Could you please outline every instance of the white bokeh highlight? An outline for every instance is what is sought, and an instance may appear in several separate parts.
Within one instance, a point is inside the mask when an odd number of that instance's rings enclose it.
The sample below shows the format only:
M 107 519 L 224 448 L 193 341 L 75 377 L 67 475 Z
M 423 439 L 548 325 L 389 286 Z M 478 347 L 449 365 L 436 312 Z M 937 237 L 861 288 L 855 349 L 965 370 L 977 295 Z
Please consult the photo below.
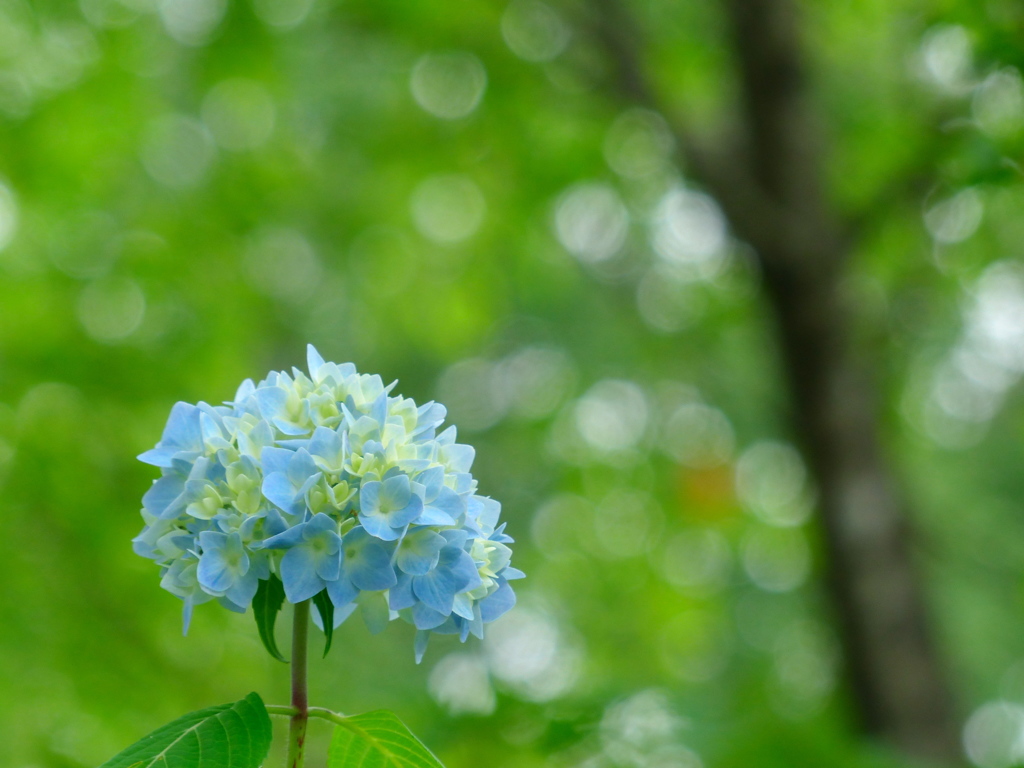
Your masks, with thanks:
M 545 62 L 556 58 L 567 46 L 571 36 L 570 29 L 559 14 L 549 5 L 539 0 L 513 0 L 506 9 L 501 20 L 501 33 L 508 47 L 519 57 L 529 62 Z
M 976 188 L 966 188 L 930 207 L 924 214 L 924 221 L 927 229 L 935 241 L 942 244 L 954 244 L 964 241 L 976 232 L 981 223 L 984 211 L 983 199 Z
M 617 254 L 625 243 L 629 228 L 629 214 L 617 191 L 610 185 L 599 182 L 585 182 L 573 186 L 561 195 L 556 204 L 554 221 L 557 238 L 567 251 L 583 263 L 594 264 L 606 261 Z
M 650 110 L 635 108 L 622 113 L 612 124 L 605 137 L 603 148 L 605 158 L 610 168 L 621 176 L 631 179 L 641 179 L 666 170 L 674 148 L 674 141 L 670 129 L 661 115 Z
M 93 281 L 85 286 L 79 296 L 76 308 L 78 318 L 87 335 L 97 342 L 112 344 L 120 342 L 135 332 L 142 323 L 146 309 L 146 297 L 140 285 L 132 278 L 121 276 L 112 276 Z
M 249 283 L 260 292 L 272 298 L 288 302 L 300 302 L 308 298 L 317 289 L 322 272 L 322 268 L 313 246 L 302 233 L 288 228 L 265 228 L 251 236 L 243 254 L 242 264 L 243 272 Z
M 218 145 L 230 151 L 240 152 L 259 148 L 268 141 L 274 130 L 276 109 L 273 100 L 265 87 L 257 81 L 240 78 L 232 78 L 219 83 L 212 88 L 203 101 L 201 113 L 204 122 Z
M 482 62 L 473 54 L 461 51 L 425 53 L 413 66 L 410 78 L 410 89 L 415 100 L 420 107 L 435 117 L 447 120 L 457 120 L 468 116 L 478 107 L 486 90 L 487 74 Z
M 212 40 L 227 10 L 227 0 L 157 0 L 157 10 L 167 32 L 174 40 L 186 46 L 195 47 L 203 46 Z
M 19 220 L 19 207 L 13 190 L 0 179 L 0 251 L 6 249 L 13 240 L 17 232 Z
M 766 523 L 778 527 L 789 527 L 801 525 L 809 519 L 813 508 L 813 495 L 810 487 L 808 473 L 800 455 L 791 445 L 776 441 L 760 441 L 744 450 L 736 464 L 735 473 L 735 484 L 737 496 L 745 508 Z
M 201 122 L 185 115 L 171 114 L 156 119 L 148 127 L 144 134 L 140 155 L 145 170 L 155 181 L 169 188 L 182 190 L 196 188 L 203 182 L 215 157 L 215 146 L 209 132 Z
M 719 273 L 724 265 L 728 235 L 725 217 L 715 201 L 706 194 L 683 188 L 674 188 L 667 193 L 657 205 L 651 224 L 651 243 L 656 253 L 667 263 L 683 270 L 695 279 L 711 279 Z
M 502 685 L 524 700 L 536 702 L 550 701 L 569 693 L 577 682 L 582 671 L 583 653 L 577 643 L 570 640 L 560 626 L 548 612 L 521 605 L 517 609 L 489 628 L 484 643 L 485 654 L 493 677 Z
M 429 177 L 417 186 L 410 200 L 410 208 L 415 227 L 426 238 L 440 244 L 453 244 L 469 239 L 481 228 L 486 212 L 486 201 L 478 185 L 467 176 L 454 174 Z
M 1024 706 L 1015 702 L 1003 701 L 992 701 L 983 705 L 973 712 L 965 725 L 963 732 L 963 740 L 964 748 L 970 761 L 979 768 L 1012 768 L 1024 762 Z
M 646 432 L 649 410 L 645 394 L 639 386 L 630 381 L 609 379 L 597 382 L 577 401 L 574 411 L 575 423 L 580 435 L 588 445 L 600 452 L 615 452 L 634 448 L 640 441 Z

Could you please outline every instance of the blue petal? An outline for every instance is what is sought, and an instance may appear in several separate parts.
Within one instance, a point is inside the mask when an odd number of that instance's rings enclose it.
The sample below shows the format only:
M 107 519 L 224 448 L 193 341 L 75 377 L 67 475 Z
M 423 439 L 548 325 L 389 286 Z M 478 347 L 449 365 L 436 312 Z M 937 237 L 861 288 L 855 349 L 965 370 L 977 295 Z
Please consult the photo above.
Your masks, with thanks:
M 332 552 L 323 552 L 316 557 L 316 572 L 319 577 L 325 581 L 333 581 L 339 579 L 342 562 L 342 554 L 340 548 Z M 340 544 L 340 538 L 335 534 L 331 534 L 338 538 Z
M 303 533 L 306 523 L 300 523 L 281 533 L 267 539 L 262 542 L 261 547 L 265 549 L 291 549 L 303 539 Z
M 384 514 L 391 527 L 399 529 L 405 527 L 421 516 L 423 508 L 423 501 L 417 496 L 411 494 L 405 507 Z M 391 481 L 385 481 L 385 484 Z
M 265 386 L 259 388 L 254 392 L 254 396 L 261 415 L 265 419 L 269 421 L 275 421 L 277 416 L 285 409 L 288 397 L 288 393 L 284 388 L 276 386 Z
M 263 533 L 265 537 L 272 537 L 287 530 L 288 525 L 278 510 L 269 508 L 264 519 Z
M 446 417 L 446 410 L 444 406 L 435 402 L 429 402 L 418 409 L 417 425 L 412 435 L 414 438 L 434 430 Z
M 321 458 L 333 468 L 338 462 L 343 450 L 343 445 L 341 437 L 336 431 L 322 426 L 318 426 L 308 444 L 308 452 L 311 456 Z
M 470 633 L 482 640 L 484 637 L 484 627 L 481 615 L 479 602 L 474 605 L 474 618 L 468 622 Z
M 458 561 L 450 566 L 452 571 L 458 576 L 465 581 L 464 585 L 457 591 L 461 592 L 475 589 L 481 586 L 481 579 L 476 564 L 470 555 L 466 551 L 458 550 Z
M 236 577 L 235 571 L 229 565 L 224 555 L 223 547 L 214 547 L 211 539 L 205 539 L 204 544 L 204 551 L 197 568 L 197 578 L 200 585 L 205 589 L 214 593 L 224 593 L 234 584 Z M 202 534 L 209 537 L 222 537 L 226 539 L 226 535 L 207 531 Z
M 287 449 L 294 454 L 294 452 L 301 448 L 306 448 L 308 451 L 309 438 L 291 438 L 287 439 L 280 439 L 275 441 L 276 446 L 283 449 Z
M 444 537 L 427 528 L 421 528 L 407 534 L 400 543 L 396 552 L 396 563 L 401 570 L 410 575 L 424 575 L 437 565 L 440 551 L 447 543 Z
M 333 613 L 334 620 L 332 625 L 335 629 L 341 625 L 358 607 L 358 603 L 354 602 L 349 602 L 341 607 L 335 606 Z M 319 629 L 324 630 L 323 622 L 318 610 L 313 610 L 311 614 L 313 622 Z
M 376 591 L 387 589 L 395 585 L 397 581 L 389 551 L 382 543 L 369 536 L 366 531 L 357 527 L 348 533 L 343 540 L 344 554 L 343 569 L 345 574 L 359 590 Z
M 423 507 L 422 513 L 413 521 L 416 525 L 427 526 L 446 526 L 455 525 L 456 520 L 443 511 L 428 505 Z
M 386 628 L 390 616 L 387 601 L 383 592 L 363 592 L 359 597 L 358 601 L 361 608 L 361 613 L 365 623 L 372 634 L 378 634 Z
M 152 514 L 167 519 L 174 517 L 185 507 L 186 501 L 182 496 L 185 485 L 185 479 L 179 474 L 169 474 L 157 479 L 143 497 L 143 507 Z
M 426 631 L 418 631 L 416 635 L 414 648 L 415 650 L 415 658 L 417 664 L 421 663 L 427 649 L 430 633 Z
M 442 447 L 453 444 L 457 436 L 457 429 L 453 424 L 447 428 L 439 435 L 436 438 L 436 442 Z
M 265 513 L 257 513 L 244 519 L 240 526 L 238 528 L 238 533 L 246 540 L 250 540 L 253 536 L 255 529 L 265 515 Z
M 380 511 L 380 494 L 382 483 L 375 481 L 363 483 L 360 489 L 360 506 L 362 514 L 372 514 Z
M 306 427 L 295 424 L 284 418 L 276 418 L 272 420 L 275 427 L 284 434 L 296 436 L 306 434 L 307 430 Z
M 138 460 L 151 465 L 163 468 L 168 468 L 172 466 L 172 459 L 175 452 L 167 448 L 156 447 L 142 453 L 137 456 Z M 190 622 L 191 614 L 189 611 L 188 619 Z
M 426 605 L 445 616 L 451 613 L 453 606 L 455 594 L 461 589 L 462 583 L 449 569 L 437 568 L 425 576 L 417 576 L 413 578 L 413 590 L 417 598 Z
M 243 454 L 262 460 L 265 451 L 273 447 L 274 439 L 273 427 L 266 420 L 262 420 L 247 433 L 241 432 L 237 435 L 239 449 Z
M 347 604 L 340 607 L 335 606 L 334 617 L 334 623 L 336 629 L 339 626 L 355 612 L 358 607 L 358 604 L 354 599 Z
M 294 455 L 294 451 L 283 448 L 268 446 L 261 451 L 260 460 L 264 475 L 268 475 L 274 473 L 286 473 L 289 463 Z
M 312 476 L 317 474 L 319 470 L 308 451 L 303 448 L 299 448 L 293 455 L 293 457 L 289 463 L 287 473 L 289 479 L 296 488 L 301 488 Z
M 462 473 L 456 473 L 450 476 L 454 479 L 454 490 L 461 495 L 472 492 L 475 486 L 475 481 L 472 475 L 466 471 Z
M 453 606 L 453 613 L 465 619 L 473 620 L 474 614 L 474 601 L 465 593 L 456 595 Z
M 201 411 L 194 405 L 178 401 L 172 408 L 160 442 L 157 447 L 140 455 L 139 460 L 161 467 L 169 467 L 171 459 L 176 452 L 201 452 L 202 448 L 199 418 Z
M 145 527 L 137 536 L 132 539 L 132 544 L 133 552 L 143 557 L 156 560 L 161 557 L 155 553 L 155 544 L 152 537 L 155 536 L 155 532 L 151 532 L 150 527 Z
M 501 506 L 499 502 L 489 497 L 473 496 L 472 501 L 480 505 L 477 511 L 476 518 L 480 524 L 486 528 L 493 530 L 499 518 Z
M 447 615 L 451 613 L 455 595 L 465 589 L 478 575 L 472 559 L 463 550 L 448 546 L 441 551 L 438 566 L 427 575 L 413 577 L 413 589 L 417 597 L 427 605 Z
M 267 580 L 270 576 L 270 558 L 267 552 L 254 552 L 250 554 L 250 563 L 249 572 L 255 575 L 258 580 Z
M 325 588 L 325 582 L 317 575 L 311 554 L 308 547 L 292 547 L 282 559 L 280 567 L 281 576 L 287 599 L 294 604 L 313 597 Z
M 466 512 L 466 503 L 464 499 L 451 488 L 444 486 L 439 491 L 438 495 L 431 503 L 432 506 L 445 512 L 456 519 Z
M 449 635 L 460 634 L 460 624 L 463 620 L 459 617 L 453 615 L 444 618 L 446 619 L 438 626 L 431 628 L 431 631 L 436 634 Z M 425 609 L 428 611 L 431 609 Z
M 234 577 L 223 558 L 217 552 L 211 552 L 203 555 L 199 562 L 197 574 L 200 585 L 205 589 L 216 594 L 224 592 L 233 584 Z
M 425 490 L 424 499 L 431 502 L 435 499 L 443 486 L 444 474 L 444 468 L 440 466 L 436 466 L 419 473 L 416 478 L 416 481 L 424 486 Z
M 226 591 L 225 597 L 239 606 L 245 608 L 250 605 L 258 587 L 258 577 L 251 567 L 244 575 L 237 579 L 234 585 Z
M 247 378 L 239 385 L 234 398 L 233 403 L 237 404 L 240 403 L 253 394 L 255 390 L 255 386 L 252 379 Z
M 228 544 L 228 534 L 212 531 L 202 531 L 199 535 L 199 539 L 203 552 L 218 551 L 222 551 L 226 549 Z
M 412 607 L 412 615 L 415 626 L 420 630 L 433 629 L 444 623 L 447 619 L 449 615 L 437 611 L 422 603 L 418 603 Z
M 451 547 L 459 549 L 464 549 L 470 537 L 467 531 L 461 530 L 444 530 L 440 532 Z
M 312 344 L 307 344 L 307 368 L 312 379 L 316 380 L 318 371 L 325 363 L 323 358 Z
M 392 610 L 399 611 L 411 607 L 416 604 L 417 600 L 412 590 L 412 577 L 404 573 L 400 572 L 397 576 L 397 583 L 389 591 L 389 603 Z
M 442 446 L 439 453 L 439 460 L 446 465 L 449 471 L 456 473 L 468 473 L 475 457 L 475 449 L 471 446 L 463 444 L 456 444 L 452 444 Z
M 505 580 L 500 580 L 500 585 L 497 591 L 480 601 L 481 619 L 485 624 L 495 620 L 512 608 L 516 602 L 516 596 L 510 585 Z
M 377 513 L 359 515 L 359 519 L 362 526 L 368 533 L 383 541 L 394 541 L 398 539 L 402 536 L 402 529 L 396 529 L 391 527 L 388 520 L 383 514 Z
M 184 602 L 182 614 L 183 624 L 183 636 L 187 636 L 193 614 L 194 604 L 191 598 L 184 598 Z
M 233 612 L 240 613 L 245 613 L 245 609 L 244 607 L 233 602 L 225 596 L 220 596 L 217 600 L 221 606 Z
M 391 477 L 384 481 L 380 493 L 380 507 L 387 511 L 406 509 L 412 495 L 410 481 L 407 475 L 402 474 Z
M 336 580 L 327 582 L 328 595 L 329 595 L 335 607 L 337 617 L 337 611 L 353 603 L 352 610 L 356 609 L 354 603 L 360 592 L 343 573 L 340 578 Z
M 303 506 L 307 506 L 304 501 L 308 496 L 309 491 L 318 483 L 323 476 L 321 472 L 318 471 L 306 479 L 299 488 L 297 492 L 297 504 L 299 499 L 303 499 Z
M 206 444 L 214 440 L 219 439 L 223 440 L 224 436 L 220 421 L 215 415 L 208 412 L 201 411 L 199 418 L 201 437 L 202 442 Z
M 278 472 L 265 476 L 261 489 L 265 498 L 285 512 L 292 515 L 299 514 L 305 506 L 304 501 L 297 495 L 296 490 L 285 474 Z
M 341 574 L 341 563 L 343 555 L 341 549 L 341 538 L 338 534 L 338 523 L 323 513 L 318 513 L 303 526 L 302 537 L 304 541 L 303 545 L 309 549 L 315 562 L 316 572 L 319 577 L 328 582 L 334 582 Z
M 316 536 L 329 532 L 334 533 L 337 540 L 340 544 L 340 537 L 337 537 L 338 524 L 333 518 L 323 513 L 318 513 L 311 518 L 305 525 L 304 534 L 305 538 L 310 539 Z

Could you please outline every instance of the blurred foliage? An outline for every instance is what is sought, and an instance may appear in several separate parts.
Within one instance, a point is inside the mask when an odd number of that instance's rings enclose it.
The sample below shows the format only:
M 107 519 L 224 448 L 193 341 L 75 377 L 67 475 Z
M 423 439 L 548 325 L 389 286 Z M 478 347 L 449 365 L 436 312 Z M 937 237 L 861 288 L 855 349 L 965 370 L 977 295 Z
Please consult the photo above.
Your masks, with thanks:
M 347 712 L 393 708 L 449 766 L 719 767 L 819 765 L 861 767 L 903 764 L 859 740 L 847 709 L 806 472 L 790 444 L 771 330 L 748 251 L 728 237 L 719 209 L 672 164 L 672 137 L 662 117 L 621 104 L 605 81 L 610 66 L 588 34 L 590 6 L 571 0 L 447 3 L 431 0 L 0 0 L 0 515 L 6 531 L 0 646 L 1 764 L 23 768 L 95 766 L 147 731 L 187 711 L 259 690 L 267 701 L 286 701 L 287 671 L 261 648 L 252 618 L 204 606 L 182 638 L 178 600 L 160 590 L 153 565 L 131 554 L 140 498 L 154 474 L 133 457 L 155 443 L 172 402 L 228 399 L 241 379 L 303 363 L 305 343 L 385 377 L 417 401 L 439 398 L 476 452 L 481 491 L 501 499 L 524 571 L 520 604 L 482 643 L 434 642 L 423 665 L 413 664 L 412 629 L 397 622 L 379 637 L 352 621 L 339 630 L 331 659 L 313 665 L 312 702 Z M 981 766 L 1005 766 L 1024 758 L 1024 633 L 1020 632 L 1024 546 L 1019 440 L 1024 415 L 1024 194 L 1019 164 L 1024 141 L 1024 9 L 1012 1 L 900 0 L 896 2 L 806 3 L 804 39 L 830 155 L 829 191 L 860 239 L 848 286 L 859 310 L 858 340 L 882 387 L 887 447 L 914 503 L 938 637 L 960 695 L 968 752 Z M 633 4 L 649 39 L 643 55 L 668 102 L 703 132 L 722 131 L 734 109 L 732 61 L 717 2 Z

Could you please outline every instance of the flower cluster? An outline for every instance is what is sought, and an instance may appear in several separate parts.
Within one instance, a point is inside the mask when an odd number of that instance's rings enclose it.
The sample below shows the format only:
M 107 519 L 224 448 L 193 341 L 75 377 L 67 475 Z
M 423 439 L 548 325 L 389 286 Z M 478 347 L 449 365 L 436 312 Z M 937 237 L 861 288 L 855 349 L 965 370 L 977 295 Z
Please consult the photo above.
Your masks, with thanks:
M 413 400 L 392 395 L 379 376 L 359 374 L 352 364 L 326 363 L 311 345 L 308 350 L 308 372 L 274 372 L 258 384 L 245 380 L 232 401 L 222 406 L 175 404 L 159 444 L 138 458 L 163 472 L 143 498 L 144 529 L 133 541 L 136 553 L 156 561 L 162 569 L 162 587 L 183 599 L 186 632 L 194 605 L 216 599 L 231 610 L 243 611 L 252 603 L 261 579 L 280 578 L 287 600 L 296 604 L 327 591 L 337 626 L 358 608 L 372 631 L 379 631 L 390 620 L 400 616 L 417 626 L 416 657 L 421 658 L 430 632 L 482 637 L 484 625 L 513 607 L 516 598 L 508 582 L 524 575 L 510 565 L 510 539 L 498 524 L 500 503 L 479 495 L 471 470 L 474 448 L 456 442 L 455 427 L 436 433 L 447 412 L 436 402 L 418 406 Z

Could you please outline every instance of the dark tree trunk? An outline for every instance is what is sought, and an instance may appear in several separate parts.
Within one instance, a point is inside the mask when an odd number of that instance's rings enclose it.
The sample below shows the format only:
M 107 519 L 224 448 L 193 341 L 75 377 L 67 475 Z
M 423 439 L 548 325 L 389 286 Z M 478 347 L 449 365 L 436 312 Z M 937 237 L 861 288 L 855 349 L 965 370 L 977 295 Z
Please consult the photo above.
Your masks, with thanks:
M 913 560 L 905 508 L 887 469 L 880 443 L 874 390 L 864 362 L 857 359 L 850 345 L 851 313 L 842 300 L 841 284 L 850 247 L 822 189 L 821 135 L 810 107 L 801 59 L 796 10 L 791 0 L 725 0 L 742 88 L 741 134 L 734 146 L 702 147 L 677 120 L 675 125 L 685 164 L 717 197 L 738 236 L 754 247 L 761 267 L 765 297 L 772 309 L 790 397 L 792 425 L 818 487 L 829 565 L 829 583 L 839 624 L 854 704 L 864 729 L 914 756 L 951 762 L 960 756 L 950 697 L 930 634 L 926 605 Z M 599 0 L 598 30 L 617 66 L 620 88 L 628 97 L 658 108 L 639 63 L 639 46 L 625 10 L 613 0 Z

